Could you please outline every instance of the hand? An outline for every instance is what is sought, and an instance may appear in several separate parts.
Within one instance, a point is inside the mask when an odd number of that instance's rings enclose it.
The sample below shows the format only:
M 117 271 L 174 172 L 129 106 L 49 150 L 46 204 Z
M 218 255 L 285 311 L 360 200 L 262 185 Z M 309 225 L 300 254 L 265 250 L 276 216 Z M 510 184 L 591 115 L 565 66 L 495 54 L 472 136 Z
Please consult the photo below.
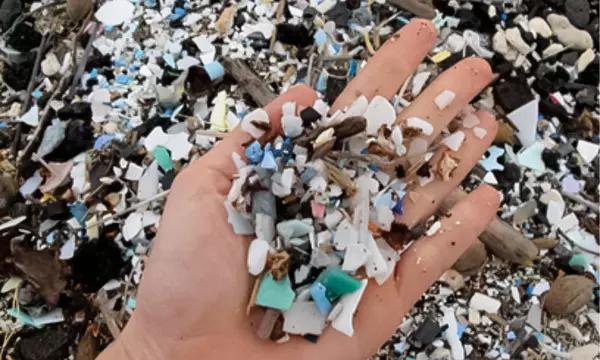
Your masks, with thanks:
M 235 359 L 365 359 L 392 335 L 404 316 L 423 293 L 476 239 L 494 215 L 500 200 L 499 194 L 491 187 L 481 186 L 453 208 L 450 217 L 443 220 L 443 231 L 419 240 L 403 253 L 396 270 L 396 276 L 381 286 L 370 280 L 354 320 L 355 336 L 348 337 L 328 327 L 316 345 L 298 337 L 283 345 L 261 340 L 255 334 L 245 310 L 254 280 L 247 274 L 246 257 L 249 239 L 234 234 L 228 222 L 223 204 L 236 171 L 230 155 L 235 151 L 242 153 L 242 144 L 250 139 L 248 134 L 237 129 L 207 154 L 187 167 L 177 178 L 170 193 L 138 294 L 138 306 L 120 338 L 99 357 L 103 360 L 120 358 L 135 359 Z M 338 98 L 331 110 L 344 108 L 360 95 L 392 97 L 425 57 L 435 41 L 436 33 L 432 24 L 424 20 L 413 20 L 389 40 L 384 45 Z M 428 140 L 435 139 L 448 124 L 492 79 L 491 69 L 483 59 L 469 58 L 460 62 L 439 77 L 398 116 L 400 120 L 413 116 L 424 118 L 433 124 L 435 130 Z M 479 110 L 480 126 L 488 132 L 481 140 L 469 129 L 465 129 L 466 138 L 461 148 L 451 155 L 461 160 L 450 181 L 437 180 L 416 190 L 418 202 L 405 201 L 405 215 L 398 220 L 411 226 L 429 217 L 479 160 L 494 138 L 497 126 L 491 114 Z M 314 91 L 305 86 L 295 86 L 266 107 L 275 132 L 280 130 L 281 105 L 293 100 L 300 106 L 311 106 L 316 98 Z M 444 89 L 451 89 L 457 95 L 451 105 L 440 111 L 432 100 Z

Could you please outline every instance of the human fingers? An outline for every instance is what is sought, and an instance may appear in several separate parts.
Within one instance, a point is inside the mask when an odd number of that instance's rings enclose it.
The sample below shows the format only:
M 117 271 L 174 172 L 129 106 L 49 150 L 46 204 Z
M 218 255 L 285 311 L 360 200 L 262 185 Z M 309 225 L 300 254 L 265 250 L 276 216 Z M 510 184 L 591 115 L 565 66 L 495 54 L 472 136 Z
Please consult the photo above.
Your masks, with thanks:
M 338 97 L 330 110 L 335 111 L 350 105 L 354 100 L 362 95 L 369 100 L 377 95 L 387 98 L 391 98 L 420 63 L 427 54 L 433 45 L 436 37 L 436 29 L 430 21 L 423 19 L 414 19 L 403 27 L 388 40 L 384 44 L 368 62 L 365 68 L 361 70 Z
M 492 72 L 489 64 L 483 59 L 473 57 L 464 59 L 449 69 L 445 71 L 439 76 L 405 109 L 398 115 L 397 122 L 402 122 L 412 117 L 417 117 L 430 123 L 434 129 L 428 134 L 421 137 L 431 143 L 457 114 L 492 80 Z
M 430 183 L 409 192 L 404 199 L 404 208 L 403 215 L 397 217 L 397 221 L 406 225 L 410 228 L 429 217 L 435 211 L 450 192 L 455 189 L 477 163 L 491 144 L 497 131 L 498 127 L 495 116 L 485 111 L 479 111 L 474 114 L 480 123 L 470 129 L 464 126 L 458 130 L 465 134 L 465 139 L 458 151 L 453 151 L 442 144 L 429 162 L 433 166 L 431 171 L 436 172 L 435 179 Z M 449 167 L 452 162 L 459 163 L 451 172 Z M 449 162 L 444 165 L 439 161 L 443 157 Z M 441 176 L 448 176 L 443 180 Z
M 457 204 L 450 212 L 450 216 L 442 219 L 442 228 L 431 237 L 424 237 L 416 241 L 408 250 L 403 253 L 397 267 L 395 281 L 388 281 L 381 286 L 371 281 L 361 302 L 361 306 L 354 319 L 354 337 L 347 337 L 329 328 L 319 340 L 319 345 L 314 350 L 324 358 L 332 359 L 363 358 L 370 356 L 393 334 L 405 315 L 420 297 L 460 256 L 472 243 L 483 230 L 495 214 L 500 201 L 500 194 L 490 186 L 482 185 Z

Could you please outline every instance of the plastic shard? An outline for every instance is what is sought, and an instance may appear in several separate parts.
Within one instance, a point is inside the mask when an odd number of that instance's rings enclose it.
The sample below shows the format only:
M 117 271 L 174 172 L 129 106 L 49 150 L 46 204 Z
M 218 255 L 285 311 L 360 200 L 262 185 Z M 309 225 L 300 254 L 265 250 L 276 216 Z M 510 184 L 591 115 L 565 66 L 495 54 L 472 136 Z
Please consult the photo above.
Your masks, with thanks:
M 271 273 L 267 273 L 262 277 L 256 298 L 256 304 L 258 305 L 283 311 L 289 310 L 292 306 L 295 296 L 295 294 L 291 287 L 289 277 L 285 276 L 282 280 L 276 281 Z
M 533 99 L 533 100 L 525 104 L 506 115 L 509 120 L 516 126 L 518 130 L 516 134 L 519 140 L 525 148 L 531 145 L 535 142 L 537 127 L 539 112 L 539 99 Z
M 455 93 L 449 90 L 443 90 L 434 100 L 434 101 L 439 110 L 443 110 L 449 106 L 453 101 L 455 97 Z
M 332 327 L 335 329 L 348 336 L 353 336 L 354 331 L 353 324 L 353 317 L 355 312 L 367 286 L 368 280 L 365 279 L 360 281 L 361 284 L 359 289 L 352 293 L 346 295 L 341 298 L 338 305 L 342 308 L 332 319 Z

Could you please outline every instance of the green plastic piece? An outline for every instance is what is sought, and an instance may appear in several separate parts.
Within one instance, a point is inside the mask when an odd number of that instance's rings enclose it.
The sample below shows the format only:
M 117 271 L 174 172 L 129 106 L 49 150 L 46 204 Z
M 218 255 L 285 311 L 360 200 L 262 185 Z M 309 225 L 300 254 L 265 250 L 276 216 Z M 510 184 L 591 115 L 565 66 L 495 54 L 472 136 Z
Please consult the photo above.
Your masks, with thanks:
M 256 298 L 256 304 L 265 307 L 286 311 L 290 309 L 295 298 L 295 294 L 291 287 L 289 276 L 277 281 L 273 278 L 271 273 L 268 273 L 262 278 Z
M 569 261 L 569 266 L 572 267 L 579 267 L 584 269 L 587 268 L 588 263 L 584 255 L 582 254 L 576 254 L 571 257 Z
M 34 321 L 32 317 L 20 310 L 15 308 L 12 308 L 7 310 L 7 312 L 10 316 L 14 317 L 24 324 L 38 328 L 40 328 L 40 326 Z
M 361 287 L 361 282 L 357 279 L 343 271 L 337 267 L 330 267 L 321 273 L 318 278 L 317 281 L 323 284 L 327 288 L 326 295 L 331 302 L 334 302 L 342 296 L 353 292 L 357 290 Z
M 162 146 L 156 146 L 152 152 L 155 158 L 159 165 L 163 170 L 167 172 L 173 169 L 173 165 L 170 154 L 166 148 Z

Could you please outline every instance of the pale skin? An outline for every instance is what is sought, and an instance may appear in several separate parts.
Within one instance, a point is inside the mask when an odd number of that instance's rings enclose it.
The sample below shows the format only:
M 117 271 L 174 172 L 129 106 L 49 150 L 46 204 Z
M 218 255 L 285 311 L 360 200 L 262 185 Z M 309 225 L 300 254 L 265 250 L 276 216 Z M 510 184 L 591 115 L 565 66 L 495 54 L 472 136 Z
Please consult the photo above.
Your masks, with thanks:
M 254 280 L 246 271 L 246 254 L 250 238 L 234 235 L 228 222 L 223 204 L 236 171 L 230 155 L 235 151 L 242 153 L 242 144 L 250 139 L 249 135 L 237 129 L 202 158 L 195 161 L 178 175 L 170 193 L 137 297 L 137 309 L 121 335 L 99 356 L 101 360 L 124 359 L 138 360 L 189 359 L 365 359 L 375 352 L 393 333 L 405 315 L 420 297 L 456 260 L 475 240 L 495 214 L 500 201 L 499 192 L 483 184 L 452 209 L 450 217 L 444 219 L 442 230 L 433 236 L 419 239 L 401 257 L 394 277 L 379 287 L 374 281 L 370 282 L 354 319 L 354 337 L 348 337 L 330 328 L 326 329 L 316 345 L 296 336 L 283 345 L 261 340 L 255 334 L 253 328 L 258 320 L 259 311 L 248 317 L 245 309 Z M 377 94 L 391 99 L 433 46 L 436 35 L 435 28 L 426 20 L 413 20 L 383 45 L 335 102 L 332 110 L 344 108 L 361 95 L 371 98 Z M 493 78 L 487 62 L 472 57 L 462 61 L 441 75 L 398 117 L 399 122 L 413 115 L 426 119 L 434 126 L 433 140 L 447 125 Z M 450 181 L 437 180 L 415 191 L 413 201 L 405 201 L 405 215 L 397 220 L 412 226 L 428 217 L 439 207 L 444 198 L 461 182 L 492 142 L 497 129 L 494 115 L 479 110 L 480 126 L 488 132 L 481 140 L 469 129 L 465 129 L 466 138 L 461 148 L 451 154 L 461 161 Z M 316 97 L 315 91 L 305 86 L 295 86 L 265 107 L 275 131 L 280 131 L 281 104 L 294 100 L 299 107 L 312 105 Z M 432 100 L 444 89 L 451 89 L 457 96 L 449 107 L 440 112 Z

